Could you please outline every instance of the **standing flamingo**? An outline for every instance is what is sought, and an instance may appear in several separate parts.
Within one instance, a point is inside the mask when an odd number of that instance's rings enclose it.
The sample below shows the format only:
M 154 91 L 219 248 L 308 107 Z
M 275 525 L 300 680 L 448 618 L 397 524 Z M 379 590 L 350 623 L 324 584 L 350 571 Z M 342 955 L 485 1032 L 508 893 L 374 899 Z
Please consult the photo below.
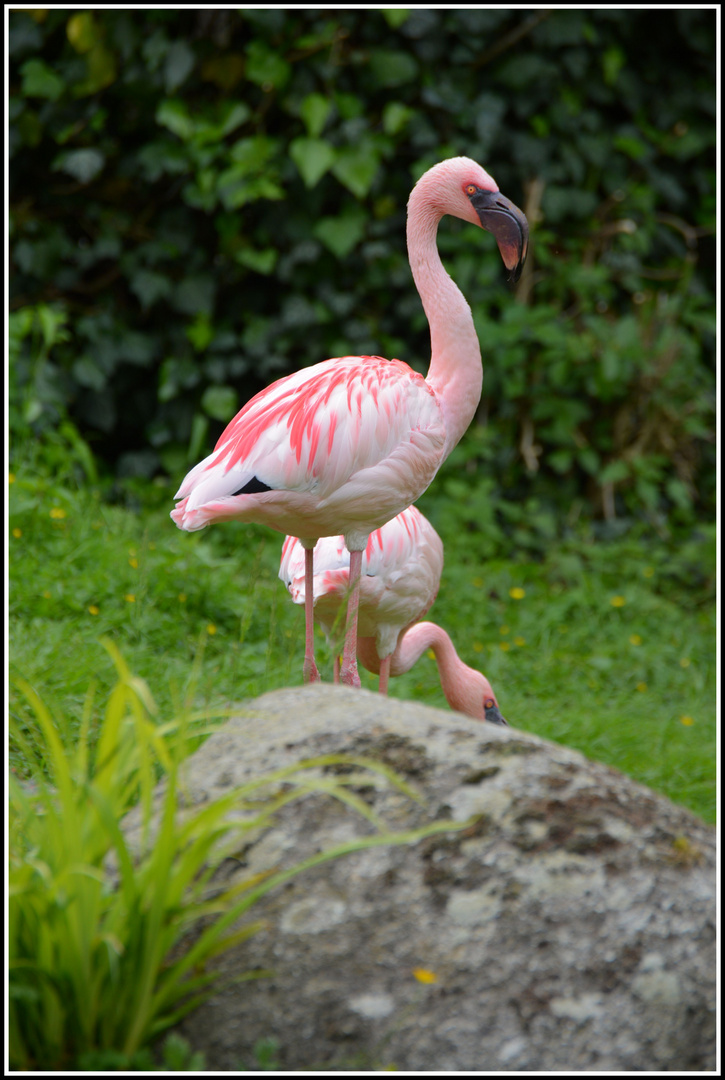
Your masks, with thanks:
M 379 675 L 379 691 L 387 694 L 388 677 L 402 674 L 411 669 L 425 650 L 432 647 L 439 669 L 442 688 L 450 706 L 475 718 L 506 725 L 491 685 L 483 674 L 467 666 L 458 656 L 448 633 L 433 622 L 418 622 L 427 612 L 437 596 L 443 565 L 443 544 L 435 529 L 416 507 L 411 506 L 370 535 L 362 560 L 358 622 L 357 658 L 367 670 Z M 314 617 L 332 644 L 337 621 L 349 588 L 350 558 L 342 536 L 321 538 L 315 546 L 313 588 Z M 305 550 L 298 539 L 288 535 L 283 546 L 279 574 L 296 604 L 306 601 Z M 335 654 L 335 681 L 338 682 L 339 656 Z
M 470 424 L 480 398 L 482 381 L 481 355 L 470 308 L 441 263 L 436 244 L 437 226 L 446 213 L 493 232 L 512 281 L 518 280 L 528 247 L 528 226 L 524 214 L 498 191 L 496 183 L 480 165 L 463 156 L 433 165 L 416 184 L 408 201 L 407 238 L 411 269 L 431 330 L 431 363 L 425 378 L 401 361 L 369 356 L 345 356 L 315 364 L 274 382 L 245 405 L 222 433 L 213 452 L 188 473 L 174 499 L 181 500 L 170 515 L 179 527 L 193 532 L 212 522 L 230 519 L 266 524 L 281 532 L 298 536 L 306 552 L 305 657 L 303 670 L 305 681 L 319 679 L 313 650 L 313 549 L 318 538 L 343 533 L 350 556 L 350 588 L 341 678 L 344 683 L 360 686 L 356 663 L 357 618 L 361 561 L 370 533 L 401 512 L 425 491 L 441 465 Z

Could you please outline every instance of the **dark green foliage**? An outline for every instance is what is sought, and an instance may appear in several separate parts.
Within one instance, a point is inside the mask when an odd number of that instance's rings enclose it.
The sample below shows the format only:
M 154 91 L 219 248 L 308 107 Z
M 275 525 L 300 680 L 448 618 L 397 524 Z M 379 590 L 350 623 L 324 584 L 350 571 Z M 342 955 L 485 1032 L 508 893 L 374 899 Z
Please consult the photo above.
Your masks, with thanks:
M 487 531 L 494 548 L 547 536 L 579 516 L 683 522 L 711 516 L 714 498 L 715 12 L 702 10 L 478 10 L 17 10 L 10 13 L 11 283 L 11 422 L 15 438 L 47 432 L 69 418 L 102 461 L 120 476 L 180 475 L 206 451 L 241 403 L 276 377 L 330 356 L 365 352 L 400 357 L 425 371 L 429 350 L 427 326 L 409 274 L 404 243 L 405 203 L 414 179 L 437 159 L 463 152 L 490 168 L 502 190 L 531 216 L 532 257 L 515 295 L 510 295 L 492 238 L 445 221 L 439 240 L 445 262 L 473 305 L 486 371 L 479 420 L 435 488 L 461 497 L 455 510 L 465 526 Z

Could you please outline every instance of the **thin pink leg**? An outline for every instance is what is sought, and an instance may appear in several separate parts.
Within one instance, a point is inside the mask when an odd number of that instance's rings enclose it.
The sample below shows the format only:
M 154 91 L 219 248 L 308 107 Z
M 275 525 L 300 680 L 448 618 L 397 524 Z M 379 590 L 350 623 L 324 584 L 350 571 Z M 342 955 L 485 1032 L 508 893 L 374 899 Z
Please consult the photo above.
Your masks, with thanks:
M 305 654 L 303 666 L 303 678 L 305 683 L 321 681 L 314 657 L 314 630 L 313 609 L 314 605 L 313 588 L 313 564 L 314 548 L 305 548 Z
M 333 680 L 334 684 L 339 684 L 340 680 L 340 658 L 337 654 L 334 659 Z
M 380 660 L 379 681 L 378 689 L 380 694 L 387 694 L 388 690 L 388 683 L 392 657 L 392 653 Z
M 350 592 L 348 602 L 347 617 L 341 674 L 341 680 L 343 684 L 357 687 L 361 685 L 357 667 L 357 630 L 362 554 L 362 550 L 350 551 L 350 565 L 349 574 Z

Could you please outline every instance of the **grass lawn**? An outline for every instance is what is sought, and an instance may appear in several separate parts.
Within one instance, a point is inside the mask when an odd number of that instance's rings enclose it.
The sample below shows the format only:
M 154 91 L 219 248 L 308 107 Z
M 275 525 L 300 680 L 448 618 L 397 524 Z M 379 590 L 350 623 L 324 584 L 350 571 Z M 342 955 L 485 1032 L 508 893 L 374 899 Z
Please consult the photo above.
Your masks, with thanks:
M 628 538 L 605 544 L 582 538 L 552 545 L 544 561 L 479 561 L 475 533 L 447 535 L 430 506 L 429 514 L 446 544 L 446 563 L 440 594 L 429 616 L 449 630 L 463 660 L 487 674 L 510 724 L 575 748 L 625 772 L 713 822 L 715 814 L 715 696 L 714 533 L 708 529 L 674 553 L 663 544 Z M 64 486 L 19 464 L 10 484 L 11 614 L 11 706 L 24 716 L 28 713 L 12 684 L 15 673 L 29 681 L 53 711 L 79 722 L 89 684 L 95 683 L 98 711 L 117 675 L 100 639 L 104 634 L 115 640 L 132 671 L 147 681 L 165 719 L 191 694 L 196 706 L 218 711 L 274 688 L 302 682 L 303 611 L 292 603 L 277 576 L 282 537 L 265 528 L 232 523 L 193 534 L 181 533 L 169 519 L 173 488 L 149 488 L 135 504 L 111 505 L 92 488 Z M 390 695 L 447 708 L 433 659 L 424 656 L 412 671 L 391 682 Z M 320 633 L 317 665 L 331 678 L 332 660 Z M 362 685 L 374 689 L 378 680 L 361 670 Z M 23 764 L 15 753 L 11 762 L 22 772 Z

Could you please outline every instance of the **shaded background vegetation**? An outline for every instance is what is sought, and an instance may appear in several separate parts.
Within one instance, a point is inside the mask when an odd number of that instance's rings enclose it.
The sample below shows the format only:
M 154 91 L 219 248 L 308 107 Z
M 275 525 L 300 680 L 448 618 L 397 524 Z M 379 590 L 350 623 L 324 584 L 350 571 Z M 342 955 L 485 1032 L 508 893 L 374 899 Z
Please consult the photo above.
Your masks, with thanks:
M 86 476 L 179 478 L 204 453 L 242 403 L 272 379 L 329 356 L 358 352 L 397 356 L 425 371 L 429 354 L 428 328 L 408 270 L 404 239 L 405 205 L 411 185 L 426 166 L 462 152 L 488 167 L 504 192 L 528 212 L 533 232 L 532 255 L 514 296 L 508 292 L 495 246 L 484 233 L 446 221 L 438 234 L 445 263 L 471 303 L 484 353 L 484 388 L 478 419 L 430 492 L 437 526 L 476 530 L 481 554 L 542 546 L 580 519 L 609 534 L 640 520 L 665 532 L 712 518 L 714 497 L 715 12 L 696 10 L 113 10 L 36 10 L 10 13 L 11 293 L 11 423 L 14 447 L 60 434 Z

